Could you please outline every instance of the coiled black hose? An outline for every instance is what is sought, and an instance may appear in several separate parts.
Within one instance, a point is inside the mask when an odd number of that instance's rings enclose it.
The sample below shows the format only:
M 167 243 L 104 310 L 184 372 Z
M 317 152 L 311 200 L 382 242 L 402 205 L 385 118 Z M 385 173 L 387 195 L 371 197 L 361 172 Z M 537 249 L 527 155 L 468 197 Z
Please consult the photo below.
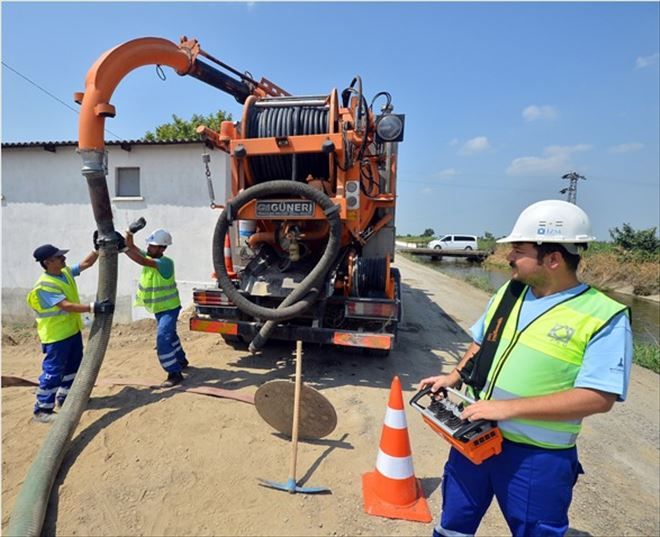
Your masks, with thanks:
M 283 137 L 287 136 L 325 134 L 329 132 L 329 111 L 327 107 L 302 106 L 276 107 L 251 106 L 248 111 L 247 124 L 247 138 Z M 304 153 L 300 154 L 256 156 L 249 157 L 249 163 L 255 184 L 272 180 L 273 177 L 284 178 L 290 178 L 295 181 L 303 181 L 310 174 L 316 178 L 329 178 L 329 159 L 326 154 L 318 153 Z
M 342 225 L 339 216 L 339 208 L 322 192 L 304 183 L 282 180 L 276 180 L 253 186 L 243 191 L 227 205 L 218 218 L 214 232 L 212 253 L 215 272 L 220 286 L 234 304 L 242 311 L 254 317 L 271 321 L 283 321 L 300 315 L 314 303 L 318 294 L 318 287 L 324 280 L 336 257 L 340 250 Z M 228 276 L 224 262 L 224 239 L 230 224 L 230 216 L 234 217 L 240 208 L 253 200 L 276 195 L 299 196 L 313 201 L 321 207 L 327 216 L 329 227 L 329 239 L 322 257 L 314 268 L 277 309 L 269 308 L 255 304 L 245 297 L 237 290 Z
M 370 292 L 379 294 L 385 291 L 387 266 L 385 258 L 358 258 L 356 267 L 354 273 L 353 289 L 357 296 L 364 297 L 369 297 Z

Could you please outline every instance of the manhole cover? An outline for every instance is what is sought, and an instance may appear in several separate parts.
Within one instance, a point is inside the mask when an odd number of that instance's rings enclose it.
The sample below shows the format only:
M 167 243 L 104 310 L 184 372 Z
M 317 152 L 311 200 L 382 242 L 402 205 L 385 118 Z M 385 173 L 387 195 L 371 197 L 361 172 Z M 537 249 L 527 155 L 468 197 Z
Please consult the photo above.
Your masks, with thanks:
M 275 380 L 263 384 L 255 394 L 255 406 L 260 416 L 273 428 L 290 437 L 292 433 L 293 413 L 295 383 L 288 380 Z M 328 399 L 315 389 L 302 384 L 300 398 L 299 433 L 299 439 L 317 439 L 325 437 L 335 429 L 337 422 L 336 411 Z

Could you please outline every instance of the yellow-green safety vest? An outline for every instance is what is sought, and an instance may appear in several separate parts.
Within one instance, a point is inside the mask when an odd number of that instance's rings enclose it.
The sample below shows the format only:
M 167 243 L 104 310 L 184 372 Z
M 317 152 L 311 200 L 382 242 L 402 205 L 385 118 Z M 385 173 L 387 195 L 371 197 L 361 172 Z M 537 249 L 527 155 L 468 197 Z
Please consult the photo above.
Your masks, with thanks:
M 176 284 L 174 269 L 170 278 L 164 278 L 157 269 L 153 267 L 143 266 L 141 276 L 136 295 L 136 299 L 134 305 L 143 307 L 153 314 L 173 309 L 181 305 L 179 295 Z M 165 260 L 170 258 L 163 257 Z
M 28 293 L 26 300 L 29 306 L 36 312 L 37 330 L 40 341 L 45 344 L 60 341 L 72 336 L 81 331 L 83 327 L 83 322 L 79 313 L 65 311 L 56 305 L 49 308 L 43 308 L 38 296 L 38 290 L 63 294 L 66 300 L 73 303 L 80 302 L 76 283 L 69 267 L 65 267 L 62 272 L 66 279 L 66 283 L 60 279 L 45 272 L 40 276 L 33 289 Z
M 596 334 L 607 325 L 612 318 L 624 311 L 629 315 L 628 308 L 591 287 L 555 305 L 535 319 L 522 330 L 517 327 L 521 308 L 526 293 L 531 291 L 526 286 L 515 304 L 503 329 L 500 341 L 484 387 L 480 393 L 480 399 L 504 400 L 548 395 L 573 388 L 582 364 L 587 345 Z M 581 419 L 571 420 L 556 420 L 511 419 L 497 422 L 504 437 L 512 441 L 553 449 L 568 448 L 574 446 L 581 427 Z M 505 284 L 497 293 L 488 310 L 485 319 L 485 326 L 489 325 L 508 284 Z

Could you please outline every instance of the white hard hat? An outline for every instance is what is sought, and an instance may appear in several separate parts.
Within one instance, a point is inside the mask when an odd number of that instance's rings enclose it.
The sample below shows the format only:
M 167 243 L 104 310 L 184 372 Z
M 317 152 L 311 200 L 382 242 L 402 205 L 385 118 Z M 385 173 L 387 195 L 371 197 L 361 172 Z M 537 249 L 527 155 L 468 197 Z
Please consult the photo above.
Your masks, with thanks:
M 561 200 L 545 200 L 534 203 L 522 211 L 509 235 L 496 241 L 500 243 L 525 242 L 542 243 L 558 243 L 563 245 L 569 253 L 580 254 L 580 249 L 576 244 L 592 242 L 597 239 L 592 235 L 590 219 L 587 214 L 577 205 Z
M 147 237 L 146 242 L 148 245 L 167 246 L 172 245 L 172 238 L 170 233 L 166 229 L 160 228 L 154 231 Z

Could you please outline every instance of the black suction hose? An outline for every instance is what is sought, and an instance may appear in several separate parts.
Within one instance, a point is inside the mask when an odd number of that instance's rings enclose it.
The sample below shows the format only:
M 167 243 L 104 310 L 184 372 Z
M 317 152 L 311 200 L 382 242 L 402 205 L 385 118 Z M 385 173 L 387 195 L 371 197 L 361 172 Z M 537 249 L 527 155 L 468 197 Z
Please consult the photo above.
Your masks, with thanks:
M 11 513 L 6 536 L 40 536 L 52 487 L 74 432 L 85 409 L 102 363 L 110 336 L 113 314 L 95 315 L 85 349 L 82 362 L 63 407 L 45 439 L 22 485 Z M 109 299 L 114 303 L 116 298 L 117 270 L 117 247 L 103 162 L 104 152 L 83 151 L 84 165 L 82 171 L 87 180 L 91 202 L 100 237 L 99 276 L 96 301 Z
M 339 251 L 342 227 L 339 215 L 339 207 L 334 204 L 326 194 L 306 184 L 287 180 L 275 180 L 252 186 L 241 193 L 232 200 L 218 218 L 213 236 L 213 261 L 217 279 L 220 286 L 234 304 L 242 311 L 254 317 L 271 321 L 283 321 L 298 316 L 314 304 L 319 292 L 318 286 L 323 282 Z M 238 291 L 228 276 L 224 262 L 224 239 L 232 218 L 237 214 L 238 210 L 251 201 L 276 195 L 300 196 L 313 201 L 321 207 L 328 218 L 329 228 L 329 238 L 324 253 L 315 267 L 286 299 L 276 309 L 264 307 L 253 303 Z

